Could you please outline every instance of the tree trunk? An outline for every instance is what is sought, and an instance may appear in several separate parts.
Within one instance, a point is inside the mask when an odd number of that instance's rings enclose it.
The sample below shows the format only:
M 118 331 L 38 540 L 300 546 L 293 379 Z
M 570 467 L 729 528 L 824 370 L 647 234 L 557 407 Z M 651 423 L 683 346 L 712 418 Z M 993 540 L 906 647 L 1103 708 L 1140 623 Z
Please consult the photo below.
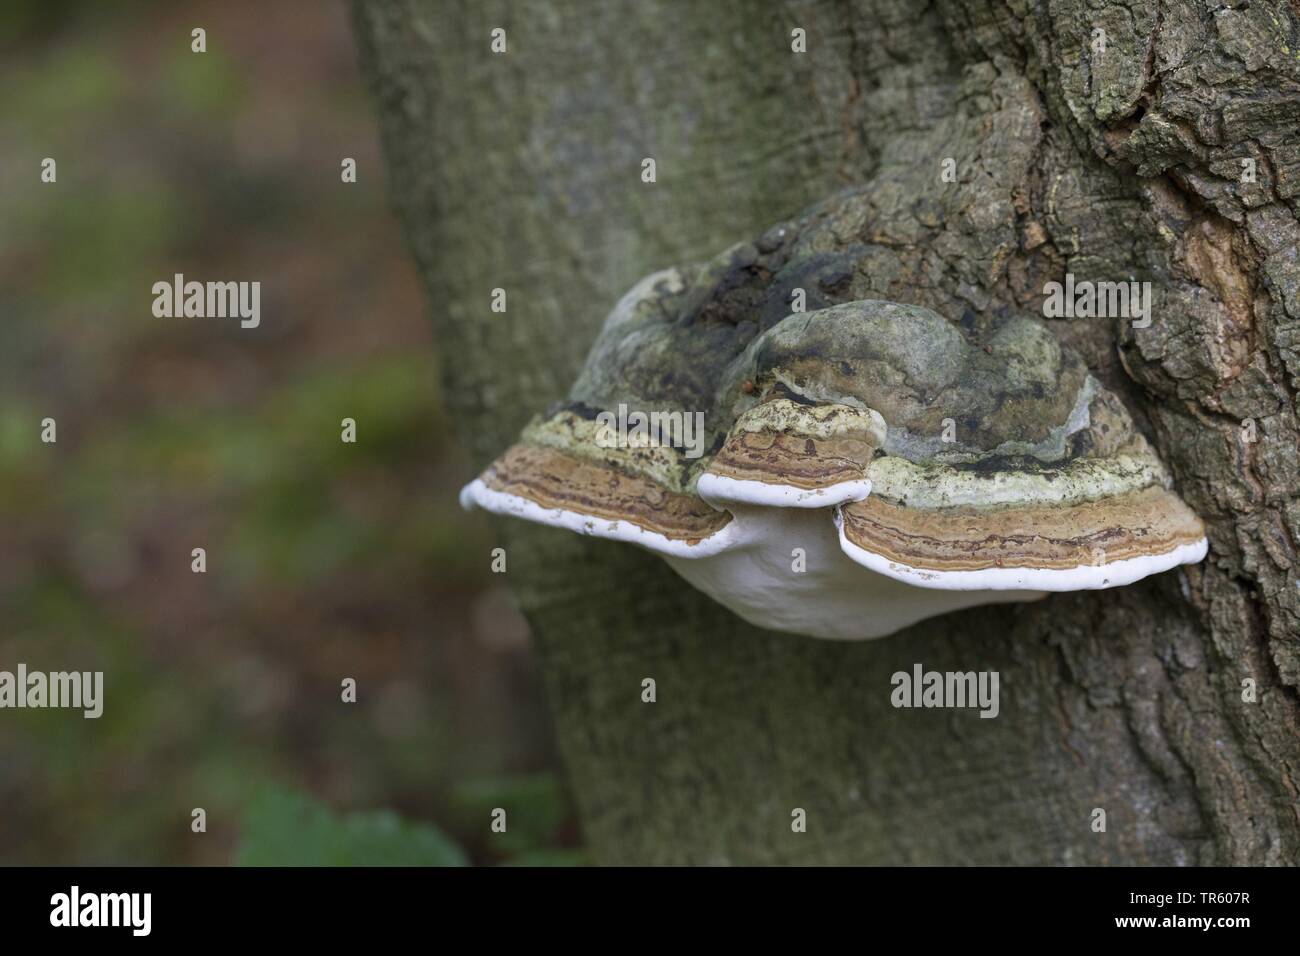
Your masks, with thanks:
M 966 0 L 679 4 L 661 0 L 418 3 L 414 0 L 357 0 L 354 11 L 363 60 L 378 101 L 393 193 L 432 300 L 449 400 L 480 464 L 505 448 L 530 416 L 564 394 L 608 309 L 641 274 L 710 256 L 822 201 L 828 251 L 851 262 L 871 296 L 927 306 L 954 320 L 1009 310 L 1041 316 L 1045 281 L 1150 279 L 1155 301 L 1149 329 L 1104 319 L 1044 320 L 1125 401 L 1173 471 L 1178 491 L 1206 522 L 1212 549 L 1206 562 L 1122 588 L 948 614 L 879 641 L 842 644 L 753 629 L 691 589 L 657 559 L 634 548 L 516 522 L 498 522 L 512 584 L 536 632 L 550 704 L 588 842 L 602 863 L 1210 864 L 1295 862 L 1300 855 L 1300 649 L 1297 379 L 1300 375 L 1300 14 L 1284 0 L 1209 5 L 1202 0 Z M 928 670 L 1000 672 L 1001 714 L 893 708 L 890 676 L 919 662 Z M 507 313 L 489 310 L 493 288 L 507 290 Z M 642 158 L 656 159 L 657 183 L 641 182 Z M 641 703 L 644 677 L 656 679 L 657 703 Z M 807 833 L 792 832 L 793 808 L 807 810 Z M 807 53 L 792 53 L 792 29 L 806 30 Z M 490 52 L 495 27 L 505 29 L 507 53 Z M 940 179 L 950 157 L 958 182 Z

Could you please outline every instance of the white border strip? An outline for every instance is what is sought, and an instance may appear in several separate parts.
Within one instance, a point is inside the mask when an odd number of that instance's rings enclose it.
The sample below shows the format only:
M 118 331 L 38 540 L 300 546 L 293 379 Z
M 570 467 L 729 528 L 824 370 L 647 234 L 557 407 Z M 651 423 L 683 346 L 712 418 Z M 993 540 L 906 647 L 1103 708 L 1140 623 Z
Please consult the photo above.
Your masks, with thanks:
M 580 534 L 635 544 L 661 554 L 682 558 L 701 558 L 716 554 L 733 546 L 739 537 L 738 521 L 735 516 L 720 530 L 692 545 L 682 540 L 671 539 L 659 533 L 647 530 L 631 522 L 589 515 L 557 508 L 546 508 L 529 499 L 491 489 L 480 479 L 476 479 L 461 490 L 459 498 L 462 507 L 469 510 L 476 505 L 492 513 L 521 518 L 537 523 L 562 528 Z
M 1120 560 L 1097 566 L 1083 565 L 1068 569 L 1004 568 L 946 571 L 922 569 L 894 562 L 883 556 L 860 547 L 847 539 L 842 516 L 837 508 L 835 517 L 841 548 L 848 557 L 872 571 L 910 585 L 929 589 L 975 591 L 1027 590 L 1053 592 L 1103 589 L 1126 585 L 1179 565 L 1199 563 L 1207 555 L 1208 543 L 1205 537 L 1191 544 L 1182 545 L 1162 554 Z
M 706 472 L 697 480 L 696 493 L 709 504 L 721 510 L 723 505 L 731 503 L 790 508 L 828 508 L 865 499 L 870 494 L 872 483 L 865 479 L 847 481 L 817 489 L 805 489 L 787 485 L 771 484 L 759 481 L 736 479 Z

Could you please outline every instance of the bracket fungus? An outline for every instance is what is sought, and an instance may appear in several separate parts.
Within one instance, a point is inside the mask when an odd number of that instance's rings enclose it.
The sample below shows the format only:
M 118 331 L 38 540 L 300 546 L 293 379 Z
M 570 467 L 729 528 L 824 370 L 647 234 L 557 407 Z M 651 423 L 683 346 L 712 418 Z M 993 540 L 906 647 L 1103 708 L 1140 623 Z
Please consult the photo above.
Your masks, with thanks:
M 644 547 L 662 556 L 685 580 L 754 625 L 824 638 L 861 639 L 885 636 L 924 618 L 980 604 L 1034 600 L 1049 592 L 1116 587 L 1206 556 L 1203 524 L 1171 489 L 1169 474 L 1119 401 L 1041 324 L 1015 315 L 998 317 L 978 345 L 953 323 L 923 307 L 866 299 L 788 315 L 758 303 L 751 318 L 719 320 L 717 268 L 658 272 L 639 283 L 613 309 L 567 399 L 529 423 L 521 438 L 461 492 L 462 504 Z M 704 453 L 692 458 L 673 442 L 674 422 L 704 412 Z M 609 441 L 608 409 L 642 409 L 639 425 L 618 442 Z

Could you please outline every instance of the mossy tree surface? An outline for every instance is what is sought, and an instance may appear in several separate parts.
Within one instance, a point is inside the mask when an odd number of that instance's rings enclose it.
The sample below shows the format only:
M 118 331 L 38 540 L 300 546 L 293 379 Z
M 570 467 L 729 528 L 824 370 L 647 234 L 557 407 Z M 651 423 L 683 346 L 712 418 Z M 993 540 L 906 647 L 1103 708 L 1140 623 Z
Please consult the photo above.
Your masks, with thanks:
M 1289 863 L 1300 859 L 1300 585 L 1300 439 L 1295 398 L 1300 371 L 1300 13 L 1287 1 L 1235 4 L 988 0 L 672 4 L 654 0 L 442 3 L 378 0 L 354 5 L 360 48 L 378 103 L 395 199 L 430 293 L 461 435 L 482 464 L 508 444 L 531 415 L 565 394 L 607 311 L 641 275 L 705 259 L 784 223 L 814 232 L 809 306 L 875 297 L 934 308 L 976 342 L 1007 314 L 1041 316 L 1046 281 L 1151 281 L 1155 300 L 1149 329 L 1110 319 L 1040 320 L 1125 401 L 1207 526 L 1212 549 L 1205 564 L 1122 588 L 949 614 L 874 643 L 836 644 L 755 630 L 696 593 L 648 553 L 521 523 L 500 522 L 512 583 L 536 631 L 561 745 L 596 859 L 610 863 Z M 894 709 L 889 676 L 920 661 L 928 670 L 999 670 L 1002 706 L 994 721 L 970 711 Z M 741 306 L 777 281 L 742 254 L 729 281 Z M 807 30 L 808 53 L 790 52 L 793 28 Z M 507 312 L 489 310 L 493 288 L 507 289 Z M 656 679 L 657 703 L 640 702 L 644 677 Z M 807 810 L 807 833 L 791 832 L 793 808 Z M 495 27 L 506 30 L 507 53 L 489 51 Z M 643 158 L 656 159 L 657 183 L 641 181 Z M 1106 832 L 1092 831 L 1092 809 L 1107 811 Z M 1242 680 L 1255 681 L 1257 701 L 1243 701 Z M 940 181 L 949 157 L 958 181 Z

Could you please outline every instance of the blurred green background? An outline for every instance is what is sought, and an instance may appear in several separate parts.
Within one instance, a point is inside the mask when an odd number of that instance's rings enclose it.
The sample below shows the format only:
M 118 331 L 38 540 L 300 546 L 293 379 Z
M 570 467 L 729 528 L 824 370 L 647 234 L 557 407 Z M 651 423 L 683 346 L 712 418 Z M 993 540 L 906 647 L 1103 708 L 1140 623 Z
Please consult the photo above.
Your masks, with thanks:
M 132 3 L 8 0 L 0 9 L 0 654 L 0 669 L 105 671 L 105 709 L 99 721 L 68 710 L 0 710 L 0 863 L 582 863 L 577 826 L 556 763 L 526 625 L 489 565 L 492 538 L 485 520 L 459 511 L 455 491 L 472 474 L 441 408 L 427 304 L 389 208 L 372 109 L 357 69 L 345 8 L 333 0 Z M 261 327 L 242 330 L 236 320 L 153 317 L 151 285 L 179 271 L 189 279 L 261 281 Z M 340 182 L 341 158 L 357 159 L 358 183 Z M 358 443 L 340 442 L 341 418 L 357 419 Z M 57 160 L 57 184 L 39 182 L 42 158 Z M 57 419 L 57 444 L 40 442 L 40 421 Z M 490 832 L 492 808 L 507 809 L 507 833 Z M 207 549 L 207 574 L 191 572 L 192 548 Z M 190 52 L 192 28 L 207 30 L 207 53 Z M 357 679 L 358 702 L 341 701 L 342 678 Z M 206 810 L 207 832 L 191 832 L 191 811 Z

